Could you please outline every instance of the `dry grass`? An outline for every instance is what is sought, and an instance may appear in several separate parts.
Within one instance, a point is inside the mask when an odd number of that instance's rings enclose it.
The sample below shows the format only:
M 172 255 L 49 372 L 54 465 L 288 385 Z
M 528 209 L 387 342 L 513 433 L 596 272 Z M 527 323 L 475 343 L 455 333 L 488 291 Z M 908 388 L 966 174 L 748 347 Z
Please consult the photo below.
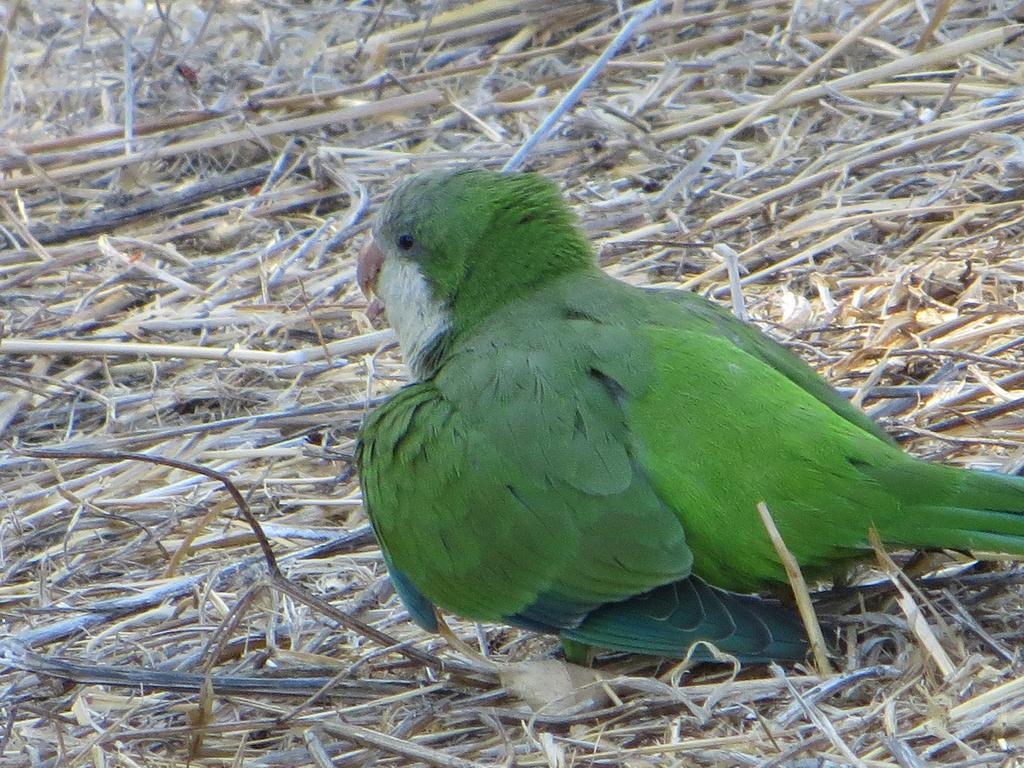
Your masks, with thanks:
M 533 711 L 481 662 L 412 626 L 389 589 L 348 461 L 365 410 L 402 382 L 402 370 L 387 333 L 372 328 L 354 282 L 354 259 L 375 202 L 409 171 L 464 162 L 499 167 L 608 43 L 623 21 L 611 2 L 340 3 L 234 2 L 115 3 L 8 3 L 0 61 L 3 149 L 0 155 L 0 316 L 2 320 L 0 526 L 0 766 L 484 764 L 832 765 L 1020 765 L 1024 701 L 1020 664 L 1021 571 L 1000 563 L 929 564 L 960 576 L 916 585 L 890 570 L 872 586 L 829 596 L 847 615 L 833 631 L 835 676 L 820 680 L 810 667 L 684 670 L 640 659 L 610 659 L 601 667 L 610 678 L 571 708 Z M 594 237 L 607 270 L 632 282 L 676 285 L 745 303 L 746 311 L 884 421 L 915 453 L 955 464 L 1018 471 L 1024 463 L 1024 246 L 1024 49 L 1019 2 L 902 2 L 876 3 L 758 0 L 748 3 L 668 1 L 526 163 L 558 180 Z M 185 470 L 127 460 L 32 460 L 19 451 L 32 447 L 141 452 L 197 463 L 230 475 L 260 519 L 287 576 L 378 631 L 376 641 L 351 621 L 344 630 L 267 579 L 256 542 L 221 483 Z M 552 641 L 501 628 L 453 625 L 463 640 L 498 662 L 543 657 Z

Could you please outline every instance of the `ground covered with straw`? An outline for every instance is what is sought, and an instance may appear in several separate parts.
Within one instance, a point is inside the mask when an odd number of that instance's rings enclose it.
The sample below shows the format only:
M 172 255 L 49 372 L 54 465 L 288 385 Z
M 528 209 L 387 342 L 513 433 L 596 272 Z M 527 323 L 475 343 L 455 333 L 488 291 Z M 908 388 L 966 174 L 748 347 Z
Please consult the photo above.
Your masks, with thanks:
M 0 14 L 0 357 L 0 766 L 20 766 L 635 765 L 826 766 L 1014 765 L 1024 763 L 1024 679 L 1021 675 L 1022 566 L 992 558 L 893 556 L 912 576 L 881 564 L 818 596 L 833 670 L 811 664 L 743 669 L 614 656 L 570 675 L 548 637 L 451 621 L 459 641 L 428 636 L 413 626 L 392 592 L 362 509 L 350 458 L 361 419 L 405 378 L 390 332 L 368 319 L 353 273 L 375 205 L 408 172 L 463 163 L 499 168 L 607 46 L 634 9 L 629 3 L 483 0 L 476 2 L 10 2 Z M 695 290 L 747 314 L 876 416 L 915 454 L 953 464 L 1017 473 L 1024 464 L 1024 40 L 1019 2 L 665 1 L 525 162 L 558 182 L 594 239 L 604 268 L 627 281 Z M 289 584 L 273 579 L 242 506 L 256 516 Z M 128 453 L 177 460 L 178 466 L 149 462 Z M 75 455 L 29 456 L 37 448 Z

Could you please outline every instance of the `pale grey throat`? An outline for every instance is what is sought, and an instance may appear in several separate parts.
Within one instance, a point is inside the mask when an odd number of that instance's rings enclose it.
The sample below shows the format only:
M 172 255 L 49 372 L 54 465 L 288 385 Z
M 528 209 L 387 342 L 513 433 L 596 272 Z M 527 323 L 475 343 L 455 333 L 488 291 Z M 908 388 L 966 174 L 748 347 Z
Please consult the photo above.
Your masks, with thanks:
M 398 337 L 406 365 L 412 378 L 421 381 L 432 376 L 437 364 L 437 348 L 451 328 L 451 315 L 447 308 L 431 296 L 429 286 L 418 265 L 406 259 L 390 257 L 384 260 L 379 273 L 374 291 L 384 306 L 388 321 Z

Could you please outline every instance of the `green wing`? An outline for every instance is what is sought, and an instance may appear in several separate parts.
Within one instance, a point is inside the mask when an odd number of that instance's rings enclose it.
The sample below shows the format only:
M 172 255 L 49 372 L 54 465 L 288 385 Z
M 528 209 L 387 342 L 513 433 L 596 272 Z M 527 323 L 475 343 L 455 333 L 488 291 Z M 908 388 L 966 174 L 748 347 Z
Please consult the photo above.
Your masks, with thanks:
M 684 324 L 675 326 L 683 329 L 706 333 L 712 337 L 719 337 L 772 368 L 841 417 L 867 432 L 894 445 L 895 441 L 879 424 L 841 395 L 800 357 L 753 326 L 739 320 L 725 309 L 692 292 L 667 289 L 648 289 L 651 295 L 669 299 L 689 318 Z
M 972 472 L 923 462 L 908 455 L 805 383 L 792 367 L 766 365 L 763 343 L 750 349 L 690 321 L 692 312 L 676 318 L 658 313 L 642 332 L 652 345 L 655 373 L 650 386 L 629 404 L 629 421 L 639 459 L 661 498 L 680 514 L 694 555 L 694 573 L 719 587 L 748 593 L 788 579 L 758 515 L 757 504 L 765 501 L 787 546 L 810 577 L 830 576 L 849 562 L 870 553 L 868 530 L 876 528 L 883 543 L 919 548 L 979 548 L 1010 553 L 1024 553 L 1024 480 L 1002 475 Z M 667 418 L 673 418 L 671 429 L 664 429 Z
M 629 405 L 629 422 L 637 441 L 638 457 L 662 498 L 678 512 L 695 554 L 694 572 L 717 586 L 748 593 L 788 579 L 759 517 L 758 502 L 766 503 L 788 547 L 810 576 L 832 575 L 833 570 L 868 548 L 868 529 L 872 524 L 881 530 L 900 513 L 900 504 L 887 488 L 871 479 L 861 468 L 879 462 L 909 460 L 896 448 L 835 411 L 783 373 L 720 336 L 676 325 L 648 327 L 643 333 L 651 340 L 657 371 L 653 385 Z M 672 414 L 672 429 L 663 427 Z

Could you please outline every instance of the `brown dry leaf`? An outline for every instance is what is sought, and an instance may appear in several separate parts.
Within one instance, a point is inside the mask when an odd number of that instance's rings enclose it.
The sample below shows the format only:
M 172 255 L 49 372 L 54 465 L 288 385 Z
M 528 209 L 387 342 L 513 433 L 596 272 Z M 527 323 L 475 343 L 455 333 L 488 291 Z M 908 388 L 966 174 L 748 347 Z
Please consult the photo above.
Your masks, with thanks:
M 951 322 L 958 317 L 958 313 L 954 311 L 950 311 L 944 312 L 934 307 L 929 306 L 921 308 L 915 312 L 915 321 L 922 327 L 927 328 L 937 326 L 947 322 Z
M 583 711 L 606 703 L 609 699 L 597 671 L 554 659 L 539 659 L 499 666 L 498 675 L 503 685 L 516 696 L 524 701 L 536 712 L 555 714 Z
M 777 295 L 774 302 L 779 308 L 781 312 L 780 324 L 789 329 L 797 331 L 802 330 L 814 323 L 815 319 L 814 309 L 810 301 L 803 296 L 785 287 Z

